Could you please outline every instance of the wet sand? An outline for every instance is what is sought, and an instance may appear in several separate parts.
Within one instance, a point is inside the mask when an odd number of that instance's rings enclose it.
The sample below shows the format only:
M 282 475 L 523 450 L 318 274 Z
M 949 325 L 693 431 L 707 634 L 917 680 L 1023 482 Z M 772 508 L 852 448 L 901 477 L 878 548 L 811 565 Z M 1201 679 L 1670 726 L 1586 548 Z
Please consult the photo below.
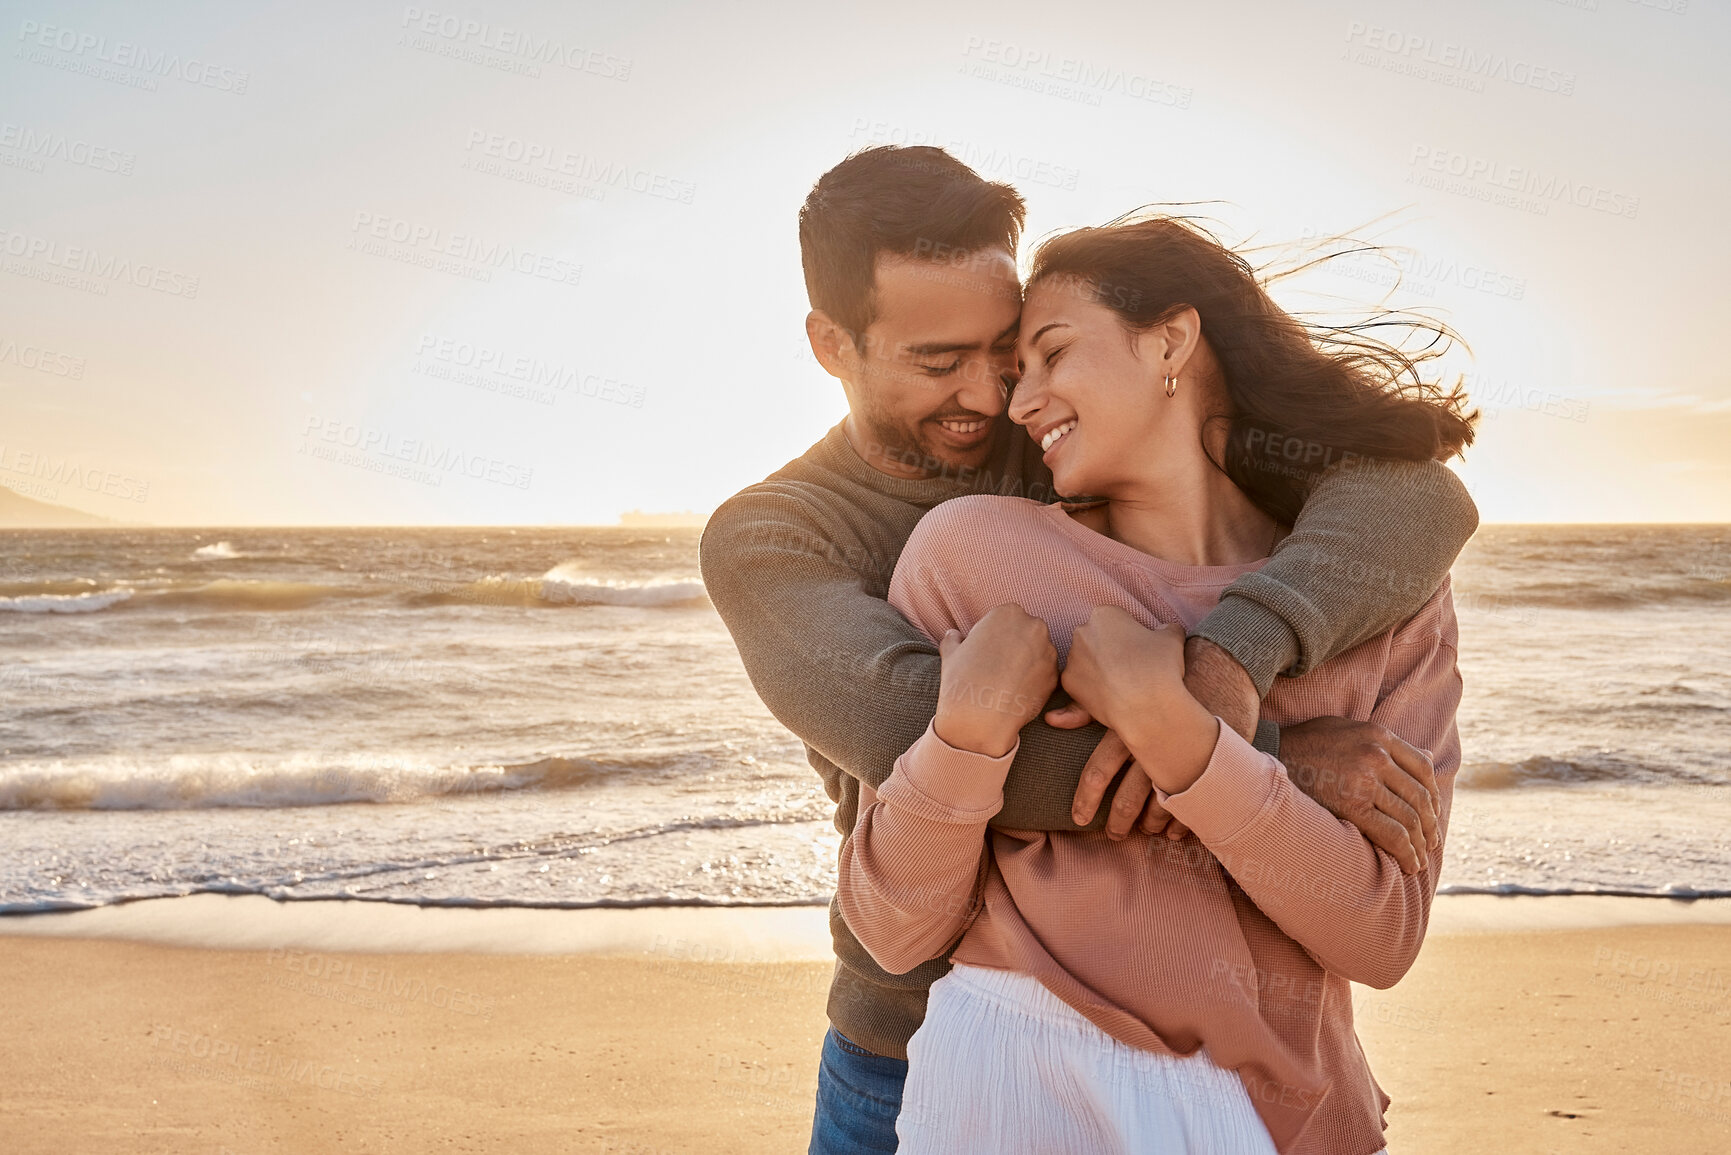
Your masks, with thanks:
M 203 896 L 69 914 L 0 918 L 0 1068 L 0 1147 L 12 1152 L 618 1152 L 803 1152 L 830 967 L 820 909 L 611 911 L 445 910 Z M 1388 1136 L 1393 1153 L 1731 1151 L 1731 903 L 1662 903 L 1643 900 L 1443 898 L 1420 962 L 1396 989 L 1357 992 L 1358 1028 L 1379 1080 L 1394 1099 Z

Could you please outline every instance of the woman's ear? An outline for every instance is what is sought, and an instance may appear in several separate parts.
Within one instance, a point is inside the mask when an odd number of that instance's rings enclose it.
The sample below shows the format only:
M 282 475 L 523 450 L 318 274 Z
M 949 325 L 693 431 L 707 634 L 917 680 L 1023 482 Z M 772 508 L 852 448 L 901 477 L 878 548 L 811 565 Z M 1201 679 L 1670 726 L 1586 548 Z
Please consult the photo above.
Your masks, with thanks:
M 1167 366 L 1164 371 L 1176 376 L 1182 375 L 1199 345 L 1201 338 L 1201 325 L 1198 310 L 1187 306 L 1157 326 L 1154 331 L 1164 343 L 1164 358 Z

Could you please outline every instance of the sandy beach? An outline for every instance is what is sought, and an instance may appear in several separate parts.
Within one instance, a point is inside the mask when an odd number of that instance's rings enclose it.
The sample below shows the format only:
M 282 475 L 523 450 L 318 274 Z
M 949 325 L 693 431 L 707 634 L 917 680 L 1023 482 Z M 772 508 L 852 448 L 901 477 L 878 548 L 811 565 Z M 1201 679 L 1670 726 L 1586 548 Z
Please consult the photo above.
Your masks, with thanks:
M 823 912 L 814 908 L 559 911 L 430 909 L 362 903 L 272 903 L 264 899 L 205 896 L 0 921 L 4 1145 L 9 1152 L 597 1152 L 791 1152 L 805 1149 L 828 972 Z M 1571 898 L 1504 899 L 1440 898 L 1434 928 L 1416 969 L 1390 992 L 1359 991 L 1358 1027 L 1379 1079 L 1391 1095 L 1389 1150 L 1402 1153 L 1716 1151 L 1731 1147 L 1731 903 Z

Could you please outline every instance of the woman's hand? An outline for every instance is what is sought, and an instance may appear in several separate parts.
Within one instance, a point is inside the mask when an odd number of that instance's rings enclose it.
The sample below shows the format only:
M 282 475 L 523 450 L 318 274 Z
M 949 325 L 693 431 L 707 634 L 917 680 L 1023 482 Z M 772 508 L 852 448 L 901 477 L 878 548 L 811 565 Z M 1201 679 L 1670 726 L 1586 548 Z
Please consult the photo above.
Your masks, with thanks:
M 1039 714 L 1057 686 L 1056 652 L 1046 623 L 1011 602 L 992 608 L 964 638 L 959 631 L 950 630 L 940 642 L 942 665 L 939 705 L 934 725 L 938 737 L 951 746 L 1000 758 L 1016 746 L 1020 729 Z
M 1168 625 L 1148 630 L 1127 612 L 1113 605 L 1095 608 L 1088 622 L 1075 631 L 1061 684 L 1077 705 L 1119 735 L 1155 784 L 1168 793 L 1180 793 L 1198 778 L 1206 767 L 1218 735 L 1218 723 L 1183 686 L 1185 631 Z

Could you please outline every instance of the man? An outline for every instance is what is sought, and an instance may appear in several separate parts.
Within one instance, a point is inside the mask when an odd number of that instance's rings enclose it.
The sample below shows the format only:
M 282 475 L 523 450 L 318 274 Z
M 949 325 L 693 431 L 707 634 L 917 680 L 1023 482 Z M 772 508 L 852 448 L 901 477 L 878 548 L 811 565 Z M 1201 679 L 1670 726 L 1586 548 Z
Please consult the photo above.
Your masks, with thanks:
M 850 415 L 802 457 L 726 502 L 710 519 L 701 546 L 708 593 L 733 635 L 753 684 L 776 717 L 801 738 L 837 807 L 835 824 L 845 837 L 854 827 L 861 783 L 877 788 L 936 713 L 940 665 L 937 647 L 884 601 L 897 558 L 920 516 L 951 497 L 985 492 L 1055 500 L 1036 445 L 1004 416 L 1021 300 L 1014 257 L 1025 213 L 1018 193 L 981 177 L 940 149 L 881 147 L 858 152 L 818 180 L 800 214 L 802 258 L 810 303 L 807 332 L 815 357 L 844 387 Z M 1434 782 L 1426 756 L 1377 727 L 1330 718 L 1280 731 L 1258 724 L 1258 703 L 1278 673 L 1296 674 L 1406 619 L 1433 594 L 1478 521 L 1471 499 L 1446 467 L 1433 463 L 1330 471 L 1321 477 L 1291 533 L 1263 568 L 1236 581 L 1186 644 L 1187 686 L 1223 721 L 1280 753 L 1304 789 L 1416 872 L 1435 843 Z M 942 957 L 898 977 L 878 968 L 832 906 L 831 927 L 837 956 L 811 1145 L 813 1153 L 893 1151 L 908 1039 L 923 1019 L 927 988 L 949 968 Z M 994 824 L 1011 829 L 1132 831 L 1181 837 L 1119 739 L 1095 725 L 1060 729 L 1039 720 L 1025 728 Z

